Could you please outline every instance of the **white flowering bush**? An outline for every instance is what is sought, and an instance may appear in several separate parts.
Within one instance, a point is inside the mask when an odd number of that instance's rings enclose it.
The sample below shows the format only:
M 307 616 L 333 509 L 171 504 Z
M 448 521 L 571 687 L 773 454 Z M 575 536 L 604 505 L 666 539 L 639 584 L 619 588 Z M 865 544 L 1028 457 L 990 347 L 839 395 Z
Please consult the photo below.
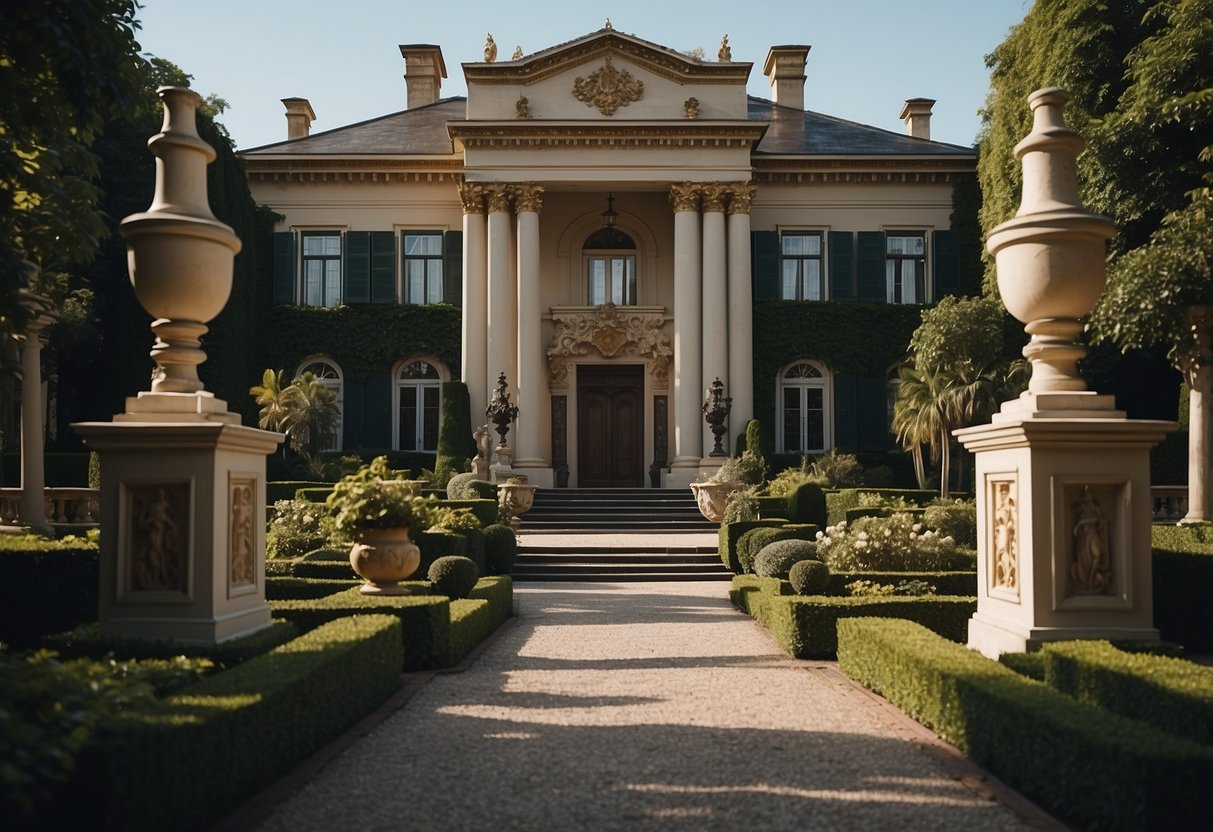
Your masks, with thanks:
M 951 536 L 942 536 L 924 527 L 909 514 L 900 513 L 887 517 L 863 517 L 850 524 L 843 522 L 817 534 L 818 556 L 834 572 L 879 571 L 938 571 L 947 569 L 956 557 L 957 548 Z
M 335 535 L 334 522 L 325 505 L 301 499 L 275 501 L 266 537 L 267 558 L 295 558 L 328 544 Z

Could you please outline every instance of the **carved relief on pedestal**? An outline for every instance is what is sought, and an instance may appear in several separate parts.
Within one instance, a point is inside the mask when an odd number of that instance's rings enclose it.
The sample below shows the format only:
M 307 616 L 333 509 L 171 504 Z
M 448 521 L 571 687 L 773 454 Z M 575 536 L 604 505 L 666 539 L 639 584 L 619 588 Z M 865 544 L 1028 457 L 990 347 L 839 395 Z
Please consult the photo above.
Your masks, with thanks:
M 614 67 L 608 54 L 603 67 L 585 77 L 579 76 L 575 79 L 572 92 L 575 98 L 588 106 L 595 107 L 604 115 L 611 116 L 620 108 L 642 99 L 644 88 L 643 82 L 633 77 L 626 69 L 620 70 Z
M 190 488 L 188 482 L 126 485 L 127 565 L 124 590 L 137 592 L 188 592 L 189 565 L 188 558 L 190 535 Z
M 1015 480 L 994 480 L 989 483 L 989 509 L 991 533 L 988 588 L 1003 596 L 1009 595 L 1018 598 L 1020 579 L 1019 522 Z
M 231 519 L 229 547 L 229 588 L 255 585 L 254 573 L 256 548 L 256 538 L 254 525 L 256 480 L 251 478 L 232 479 L 229 485 L 229 515 Z
M 653 378 L 653 389 L 668 389 L 672 349 L 669 339 L 663 331 L 664 315 L 661 311 L 645 311 L 607 304 L 592 309 L 552 313 L 556 331 L 547 352 L 551 385 L 554 389 L 566 386 L 571 359 L 591 354 L 591 347 L 605 358 L 627 355 L 645 358 L 647 367 Z
M 1068 596 L 1083 595 L 1106 595 L 1112 593 L 1113 576 L 1111 553 L 1111 524 L 1107 507 L 1100 495 L 1088 485 L 1083 485 L 1080 492 L 1077 487 L 1067 490 L 1066 495 L 1070 503 L 1071 515 L 1070 531 L 1071 547 L 1068 574 Z

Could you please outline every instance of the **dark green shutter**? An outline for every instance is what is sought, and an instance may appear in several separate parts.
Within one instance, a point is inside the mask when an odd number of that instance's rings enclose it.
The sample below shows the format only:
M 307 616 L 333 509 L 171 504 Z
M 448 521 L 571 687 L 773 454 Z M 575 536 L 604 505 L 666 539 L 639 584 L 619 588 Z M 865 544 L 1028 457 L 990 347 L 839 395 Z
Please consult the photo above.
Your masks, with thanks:
M 958 238 L 957 232 L 950 230 L 940 230 L 933 233 L 934 296 L 932 300 L 937 301 L 946 295 L 960 293 L 960 264 Z
M 855 450 L 858 445 L 856 377 L 839 374 L 834 378 L 834 446 L 846 450 Z
M 364 423 L 365 419 L 363 382 L 353 382 L 347 379 L 343 385 L 342 396 L 342 412 L 343 442 L 342 447 L 347 449 L 367 446 L 364 440 Z
M 852 232 L 837 232 L 831 231 L 828 238 L 829 275 L 830 285 L 830 301 L 854 301 L 854 237 Z
M 463 231 L 459 230 L 446 231 L 444 238 L 444 302 L 457 306 L 462 306 Z
M 347 304 L 360 303 L 368 303 L 370 299 L 370 232 L 352 232 L 345 232 L 343 250 L 344 257 L 343 272 L 344 285 L 343 290 L 343 302 Z
M 887 298 L 887 282 L 885 260 L 885 236 L 883 232 L 858 232 L 857 255 L 858 298 L 863 301 L 884 302 Z
M 780 299 L 780 242 L 778 233 L 774 231 L 754 231 L 751 238 L 752 256 L 752 273 L 754 284 L 754 301 L 758 302 L 776 300 Z
M 295 303 L 295 232 L 274 232 L 273 240 L 272 304 L 276 305 Z
M 395 232 L 389 231 L 370 232 L 370 301 L 374 303 L 396 303 L 396 267 Z
M 392 388 L 393 380 L 388 372 L 381 372 L 368 375 L 363 384 L 363 447 L 386 448 L 391 447 L 393 422 L 395 415 L 392 411 Z
M 856 444 L 857 451 L 883 452 L 888 450 L 890 437 L 887 418 L 887 401 L 888 389 L 886 381 L 880 378 L 855 378 L 857 439 Z

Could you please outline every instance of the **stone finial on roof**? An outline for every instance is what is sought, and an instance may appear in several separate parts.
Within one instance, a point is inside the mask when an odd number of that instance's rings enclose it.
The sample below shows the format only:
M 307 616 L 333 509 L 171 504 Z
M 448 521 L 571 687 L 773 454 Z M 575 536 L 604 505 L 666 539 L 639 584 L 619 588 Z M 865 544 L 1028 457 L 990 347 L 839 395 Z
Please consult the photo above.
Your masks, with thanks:
M 728 39 L 728 35 L 727 33 L 723 35 L 718 52 L 718 60 L 722 62 L 732 62 L 732 57 L 731 48 Z
M 484 59 L 486 63 L 490 63 L 495 62 L 497 55 L 497 46 L 490 32 L 486 37 L 486 41 L 484 47 Z

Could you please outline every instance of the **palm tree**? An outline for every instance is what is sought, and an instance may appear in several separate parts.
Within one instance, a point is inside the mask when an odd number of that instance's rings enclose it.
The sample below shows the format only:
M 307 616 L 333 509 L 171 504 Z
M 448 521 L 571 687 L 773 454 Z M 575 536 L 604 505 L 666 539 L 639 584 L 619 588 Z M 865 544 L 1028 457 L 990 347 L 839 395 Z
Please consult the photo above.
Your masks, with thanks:
M 336 394 L 311 372 L 305 372 L 282 392 L 287 404 L 287 413 L 282 425 L 292 449 L 304 456 L 313 471 L 318 472 L 318 456 L 322 444 L 335 432 L 339 419 L 339 411 L 336 401 Z
M 935 413 L 931 406 L 934 395 L 923 375 L 909 364 L 899 368 L 899 381 L 893 416 L 892 429 L 902 447 L 911 453 L 918 487 L 925 488 L 927 480 L 922 450 L 922 445 L 928 445 L 934 454 L 935 442 L 940 430 L 934 419 Z
M 282 383 L 283 370 L 266 369 L 263 373 L 262 384 L 251 387 L 249 393 L 255 398 L 255 402 L 260 408 L 258 426 L 264 430 L 280 431 L 288 418 L 289 408 L 289 386 L 284 389 Z M 284 458 L 286 451 L 285 445 L 282 450 Z

